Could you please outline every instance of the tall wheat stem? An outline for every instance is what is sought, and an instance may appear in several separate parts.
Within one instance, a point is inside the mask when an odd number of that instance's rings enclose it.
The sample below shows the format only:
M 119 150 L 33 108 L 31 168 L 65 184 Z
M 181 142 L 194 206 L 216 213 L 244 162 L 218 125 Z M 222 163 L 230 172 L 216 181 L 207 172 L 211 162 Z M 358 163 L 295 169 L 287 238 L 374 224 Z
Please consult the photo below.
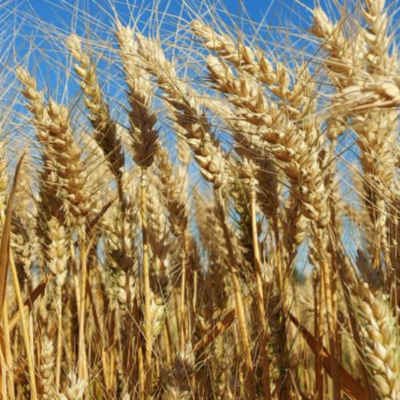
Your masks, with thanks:
M 315 385 L 315 400 L 323 400 L 324 392 L 324 379 L 322 359 L 323 341 L 323 328 L 322 324 L 323 316 L 323 308 L 322 304 L 323 294 L 323 288 L 320 277 L 321 275 L 316 271 L 314 271 L 313 283 L 314 293 L 314 334 L 316 338 L 318 343 L 318 347 L 315 359 L 315 376 L 316 380 Z
M 116 335 L 116 310 L 111 310 L 109 317 L 109 343 L 111 350 L 109 356 L 109 369 L 111 393 L 115 393 L 116 389 L 116 376 L 115 372 L 116 368 L 115 366 L 116 362 L 115 349 L 116 345 L 115 344 L 117 340 Z
M 7 390 L 11 399 L 15 399 L 14 380 L 14 376 L 13 371 L 11 367 L 13 363 L 13 358 L 11 350 L 10 334 L 9 327 L 9 319 L 7 307 L 7 296 L 4 300 L 3 313 L 3 332 L 0 333 L 4 335 L 5 354 L 2 354 L 2 359 L 0 360 L 0 364 L 4 362 L 4 366 L 0 366 L 0 375 L 2 378 L 5 377 L 4 391 L 5 391 L 4 397 L 6 398 Z M 8 372 L 3 374 L 3 370 Z
M 341 400 L 339 376 L 339 367 L 337 359 L 337 345 L 336 341 L 337 335 L 335 331 L 336 321 L 336 317 L 334 314 L 334 309 L 333 304 L 334 304 L 332 288 L 331 272 L 328 263 L 325 258 L 325 255 L 321 253 L 321 258 L 320 263 L 322 271 L 321 272 L 322 286 L 323 284 L 327 313 L 327 322 L 329 339 L 331 356 L 333 389 L 333 400 Z M 323 233 L 319 230 L 316 234 L 316 238 L 319 248 L 321 249 L 325 248 L 322 237 Z
M 32 350 L 30 346 L 29 332 L 26 318 L 24 305 L 19 284 L 18 277 L 17 269 L 14 260 L 13 254 L 10 248 L 9 250 L 9 259 L 12 276 L 14 282 L 15 292 L 16 297 L 19 311 L 21 316 L 21 323 L 22 327 L 23 339 L 25 347 L 28 366 L 30 385 L 31 400 L 38 400 L 36 381 L 34 360 L 32 356 Z
M 7 379 L 6 381 L 7 376 L 4 372 L 7 368 L 7 363 L 5 359 L 5 353 L 6 351 L 4 342 L 3 342 L 1 347 L 0 356 L 0 396 L 3 398 L 7 398 Z M 3 340 L 3 338 L 0 339 Z
M 264 295 L 262 278 L 261 273 L 261 258 L 258 237 L 258 233 L 256 215 L 256 193 L 254 185 L 251 183 L 250 190 L 250 203 L 253 250 L 256 270 L 256 275 L 258 302 L 258 315 L 261 327 L 261 341 L 262 363 L 262 380 L 264 391 L 264 400 L 271 400 L 270 372 L 269 371 L 270 367 L 267 349 L 267 341 L 266 322 L 264 304 Z
M 139 399 L 144 399 L 146 394 L 146 377 L 144 365 L 143 348 L 143 336 L 140 325 L 140 311 L 139 307 L 140 307 L 139 299 L 136 303 L 134 307 L 134 314 L 136 330 L 137 346 L 137 368 L 139 391 Z
M 181 311 L 180 326 L 180 338 L 181 352 L 184 353 L 186 340 L 186 318 L 185 301 L 186 281 L 186 277 L 187 259 L 186 261 L 187 253 L 186 234 L 184 234 L 183 239 L 183 245 L 182 264 L 181 287 L 181 292 L 180 307 Z
M 145 399 L 149 398 L 149 392 L 151 388 L 151 365 L 152 343 L 151 305 L 150 273 L 148 248 L 147 225 L 147 170 L 143 168 L 141 176 L 140 206 L 141 210 L 143 258 L 143 283 L 145 307 L 144 314 L 144 322 L 145 354 L 144 363 L 146 378 L 146 382 Z
M 357 352 L 361 361 L 359 364 L 361 371 L 362 382 L 365 390 L 365 396 L 366 400 L 371 400 L 375 399 L 374 389 L 370 381 L 369 373 L 367 367 L 364 363 L 364 357 L 360 325 L 356 313 L 356 309 L 353 303 L 352 291 L 354 286 L 353 277 L 353 272 L 350 267 L 348 260 L 342 248 L 336 244 L 339 244 L 338 234 L 334 228 L 331 232 L 331 243 L 334 244 L 333 248 L 335 256 L 339 262 L 338 274 L 342 283 L 342 287 L 351 329 L 353 334 Z
M 223 230 L 230 260 L 229 266 L 235 300 L 235 305 L 239 326 L 240 333 L 242 341 L 246 371 L 246 382 L 249 393 L 249 397 L 253 400 L 257 399 L 255 391 L 255 387 L 249 338 L 245 318 L 245 313 L 240 284 L 238 273 L 238 266 L 234 252 L 229 230 L 225 218 L 224 202 L 223 201 L 221 190 L 217 189 L 216 191 L 217 209 Z
M 58 324 L 57 335 L 57 344 L 56 367 L 56 393 L 60 392 L 59 391 L 60 385 L 61 370 L 62 350 L 62 337 L 63 333 L 62 324 L 62 287 L 57 284 L 57 296 L 56 300 L 57 304 Z
M 87 269 L 87 257 L 86 244 L 84 239 L 81 239 L 80 247 L 81 267 L 81 282 L 79 316 L 79 333 L 78 346 L 79 350 L 78 359 L 78 367 L 79 375 L 80 379 L 87 379 L 85 348 L 85 305 L 86 291 Z

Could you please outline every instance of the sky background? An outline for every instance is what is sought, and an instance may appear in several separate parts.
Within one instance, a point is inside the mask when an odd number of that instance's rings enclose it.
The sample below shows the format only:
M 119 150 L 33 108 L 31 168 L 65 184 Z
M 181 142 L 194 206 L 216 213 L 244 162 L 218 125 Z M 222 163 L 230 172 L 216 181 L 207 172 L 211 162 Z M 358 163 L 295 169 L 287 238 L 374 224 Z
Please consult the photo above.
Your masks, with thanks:
M 0 0 L 0 4 L 9 1 L 9 6 L 5 7 L 8 11 L 15 9 L 14 18 L 10 18 L 7 22 L 12 22 L 22 29 L 24 34 L 29 34 L 29 26 L 31 21 L 39 19 L 43 21 L 43 25 L 50 24 L 64 31 L 75 28 L 76 20 L 76 10 L 79 9 L 79 19 L 86 23 L 91 20 L 92 24 L 103 22 L 105 26 L 110 25 L 114 12 L 114 6 L 121 19 L 128 21 L 134 13 L 135 20 L 140 19 L 143 25 L 150 20 L 154 21 L 163 17 L 165 23 L 177 21 L 171 15 L 178 16 L 185 20 L 190 20 L 196 15 L 202 15 L 207 12 L 214 16 L 218 14 L 229 24 L 238 24 L 242 27 L 250 26 L 245 21 L 249 19 L 256 24 L 261 24 L 263 29 L 287 26 L 307 27 L 311 21 L 311 14 L 306 9 L 313 6 L 315 0 L 264 0 L 228 0 L 224 1 L 206 0 L 208 2 L 197 0 L 61 0 Z M 222 14 L 229 14 L 231 19 L 225 18 Z
M 57 20 L 65 22 L 69 19 L 67 10 L 76 7 L 94 12 L 108 11 L 111 10 L 111 3 L 116 6 L 120 12 L 125 13 L 128 8 L 146 8 L 154 6 L 160 10 L 164 10 L 168 9 L 170 13 L 180 13 L 182 1 L 178 1 L 162 0 L 158 1 L 150 0 L 139 1 L 135 0 L 118 0 L 114 1 L 102 0 L 24 0 L 14 2 L 16 3 L 25 4 L 24 7 L 33 9 L 35 13 L 46 21 L 57 22 Z M 300 2 L 293 0 L 231 0 L 223 2 L 209 1 L 210 4 L 220 3 L 220 8 L 225 7 L 231 13 L 239 15 L 246 9 L 250 17 L 254 20 L 260 22 L 267 14 L 268 20 L 278 22 L 276 18 L 282 19 L 282 16 L 295 22 L 296 19 L 304 17 L 305 8 L 298 5 Z M 203 2 L 194 0 L 190 1 L 185 0 L 187 8 L 195 9 Z M 302 0 L 301 3 L 307 7 L 312 7 L 315 0 Z

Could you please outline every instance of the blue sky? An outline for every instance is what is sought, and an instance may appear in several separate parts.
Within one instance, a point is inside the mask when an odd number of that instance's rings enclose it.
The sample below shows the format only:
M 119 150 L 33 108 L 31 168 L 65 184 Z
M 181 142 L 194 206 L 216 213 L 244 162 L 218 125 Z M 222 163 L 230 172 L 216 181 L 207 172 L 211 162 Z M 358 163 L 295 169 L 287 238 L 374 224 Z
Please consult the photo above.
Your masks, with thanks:
M 73 6 L 78 5 L 79 8 L 89 10 L 92 12 L 103 10 L 111 10 L 110 3 L 114 3 L 119 11 L 124 13 L 128 7 L 145 8 L 157 3 L 160 10 L 167 9 L 172 13 L 179 13 L 181 8 L 182 1 L 175 1 L 165 0 L 157 1 L 118 0 L 114 1 L 102 0 L 22 0 L 15 2 L 20 4 L 25 3 L 25 8 L 29 5 L 43 20 L 56 22 L 57 19 L 68 20 L 68 13 L 64 11 Z M 230 0 L 224 2 L 209 1 L 210 4 L 220 4 L 220 8 L 225 7 L 229 12 L 240 15 L 245 8 L 251 18 L 257 21 L 261 21 L 266 14 L 269 15 L 271 20 L 281 19 L 282 16 L 287 17 L 293 20 L 299 17 L 295 15 L 304 13 L 304 7 L 296 6 L 296 0 Z M 191 1 L 186 1 L 188 7 L 194 8 L 202 2 L 193 0 Z M 312 7 L 315 0 L 301 0 L 305 6 Z
M 315 0 L 301 0 L 305 7 L 300 6 L 298 0 L 217 0 L 207 0 L 207 7 L 205 1 L 195 0 L 187 0 L 183 1 L 177 0 L 12 0 L 8 9 L 14 6 L 19 9 L 19 17 L 23 14 L 27 20 L 35 16 L 47 23 L 53 24 L 61 29 L 66 30 L 73 27 L 76 23 L 73 17 L 74 9 L 81 9 L 81 19 L 84 13 L 90 14 L 93 18 L 109 23 L 113 5 L 122 19 L 128 19 L 134 9 L 136 19 L 140 13 L 143 21 L 154 19 L 156 13 L 143 11 L 147 9 L 156 9 L 165 14 L 165 10 L 170 14 L 189 19 L 193 18 L 192 9 L 197 14 L 209 9 L 211 14 L 232 14 L 231 23 L 246 25 L 245 21 L 248 17 L 256 23 L 262 23 L 265 29 L 268 25 L 275 26 L 290 25 L 306 27 L 311 21 L 311 17 L 306 7 L 312 7 Z

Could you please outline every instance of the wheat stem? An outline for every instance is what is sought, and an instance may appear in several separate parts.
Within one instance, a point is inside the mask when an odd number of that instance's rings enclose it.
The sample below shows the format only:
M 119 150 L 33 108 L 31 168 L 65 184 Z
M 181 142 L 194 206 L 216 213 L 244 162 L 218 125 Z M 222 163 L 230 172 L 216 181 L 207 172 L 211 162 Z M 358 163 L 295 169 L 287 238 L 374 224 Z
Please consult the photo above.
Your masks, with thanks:
M 88 373 L 86 366 L 86 359 L 85 336 L 85 306 L 86 292 L 87 270 L 87 257 L 86 244 L 84 239 L 81 239 L 80 246 L 80 266 L 81 270 L 80 293 L 79 320 L 79 330 L 78 347 L 79 351 L 78 358 L 78 364 L 79 378 L 85 380 L 87 379 Z
M 56 374 L 56 387 L 55 389 L 57 393 L 59 392 L 61 376 L 61 372 L 62 352 L 63 327 L 62 325 L 63 321 L 62 314 L 62 300 L 61 295 L 62 287 L 58 285 L 56 288 L 57 292 L 56 303 L 57 301 L 57 307 L 56 305 L 58 321 L 57 338 Z
M 15 398 L 14 381 L 14 375 L 11 367 L 13 362 L 13 356 L 11 350 L 11 346 L 9 324 L 9 319 L 7 305 L 7 298 L 5 298 L 3 308 L 3 323 L 2 328 L 0 332 L 0 336 L 4 336 L 0 340 L 4 340 L 5 349 L 1 346 L 0 374 L 3 378 L 4 375 L 4 398 L 7 398 L 7 391 L 11 399 Z M 3 350 L 5 350 L 5 354 L 3 354 Z M 2 372 L 4 369 L 4 373 Z
M 256 399 L 251 352 L 247 327 L 246 326 L 244 305 L 241 292 L 241 288 L 238 273 L 238 266 L 233 247 L 229 230 L 226 223 L 225 216 L 224 205 L 221 191 L 216 189 L 216 194 L 217 210 L 224 234 L 225 240 L 229 255 L 230 263 L 230 273 L 235 299 L 235 304 L 238 320 L 244 355 L 244 359 L 246 368 L 246 380 L 250 398 L 254 400 Z
M 24 343 L 26 352 L 27 364 L 28 362 L 29 381 L 31 390 L 31 400 L 38 400 L 38 396 L 36 382 L 35 365 L 34 360 L 32 356 L 32 350 L 30 346 L 30 342 L 29 333 L 24 306 L 19 284 L 17 270 L 15 264 L 13 255 L 11 249 L 9 249 L 9 257 L 10 267 L 14 284 L 16 297 L 19 311 L 21 315 L 21 321 L 23 336 Z
M 145 398 L 148 398 L 151 388 L 152 373 L 151 369 L 152 343 L 152 332 L 151 309 L 150 300 L 151 302 L 150 274 L 148 241 L 147 210 L 147 170 L 143 168 L 141 176 L 140 204 L 141 210 L 143 258 L 143 280 L 144 300 L 145 304 L 144 311 L 144 327 L 145 349 L 145 364 L 144 364 L 146 376 L 146 389 Z
M 264 306 L 265 305 L 263 283 L 261 273 L 261 258 L 258 238 L 258 234 L 256 214 L 256 192 L 253 184 L 250 184 L 250 197 L 251 217 L 252 237 L 254 257 L 256 273 L 257 291 L 258 296 L 257 305 L 259 321 L 261 328 L 261 337 L 262 367 L 263 368 L 262 379 L 264 391 L 264 400 L 271 400 L 271 390 L 269 369 L 270 369 L 268 352 L 267 349 L 267 343 L 266 320 Z

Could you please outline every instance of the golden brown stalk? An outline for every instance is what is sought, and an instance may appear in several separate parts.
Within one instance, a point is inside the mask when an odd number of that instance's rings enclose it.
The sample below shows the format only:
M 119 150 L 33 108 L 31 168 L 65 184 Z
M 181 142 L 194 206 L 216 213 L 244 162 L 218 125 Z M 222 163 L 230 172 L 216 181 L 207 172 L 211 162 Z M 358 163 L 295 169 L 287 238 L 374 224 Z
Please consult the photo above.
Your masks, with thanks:
M 21 322 L 24 342 L 29 372 L 29 381 L 31 388 L 31 392 L 30 392 L 32 400 L 37 400 L 38 398 L 35 370 L 35 365 L 33 357 L 33 350 L 30 345 L 29 333 L 27 319 L 24 306 L 20 288 L 18 280 L 18 276 L 12 253 L 10 251 L 10 268 L 12 276 L 14 283 L 18 307 L 21 317 Z
M 261 330 L 261 339 L 260 337 L 262 360 L 262 380 L 264 391 L 264 400 L 271 400 L 270 370 L 268 350 L 267 349 L 267 340 L 265 307 L 264 284 L 262 276 L 262 263 L 259 244 L 256 209 L 256 181 L 254 167 L 253 169 L 251 163 L 243 162 L 240 173 L 241 178 L 248 186 L 250 193 L 251 232 L 252 242 L 253 246 L 254 260 L 256 274 L 257 296 L 258 294 L 257 305 L 259 323 Z
M 183 352 L 186 344 L 186 308 L 185 304 L 186 290 L 186 281 L 187 279 L 186 272 L 188 261 L 188 234 L 187 230 L 188 222 L 188 211 L 186 202 L 185 183 L 180 176 L 174 177 L 173 167 L 166 149 L 160 148 L 158 153 L 157 162 L 160 175 L 161 189 L 168 212 L 168 217 L 172 233 L 181 243 L 182 248 L 180 257 L 182 261 L 181 284 L 181 301 L 180 308 L 181 312 L 180 319 L 180 334 L 181 352 Z
M 8 201 L 6 214 L 1 221 L 3 230 L 1 239 L 0 276 L 0 315 L 2 324 L 5 320 L 5 324 L 8 328 L 8 315 L 3 317 L 3 312 L 9 312 L 5 306 L 6 302 L 6 294 L 8 270 L 10 268 L 14 286 L 14 290 L 19 312 L 21 316 L 22 333 L 26 356 L 28 369 L 29 379 L 31 387 L 30 395 L 31 399 L 38 400 L 38 395 L 36 383 L 35 366 L 28 327 L 28 323 L 25 313 L 25 309 L 22 297 L 21 290 L 18 278 L 18 274 L 10 244 L 13 206 L 19 175 L 25 154 L 24 152 L 17 165 L 10 195 Z M 0 334 L 0 343 L 2 356 L 5 360 L 10 361 L 10 348 L 6 349 L 5 345 L 3 329 L 1 325 Z M 5 336 L 7 344 L 10 344 L 10 337 L 8 331 Z M 0 368 L 4 368 L 3 360 Z
M 315 269 L 313 272 L 314 304 L 314 334 L 318 342 L 318 347 L 315 359 L 315 373 L 316 377 L 315 386 L 315 400 L 323 400 L 324 392 L 324 380 L 322 359 L 323 343 L 323 325 L 321 322 L 323 318 L 323 305 L 322 286 L 320 280 L 320 275 Z
M 145 302 L 145 323 L 144 328 L 145 344 L 146 348 L 145 355 L 146 391 L 145 398 L 149 395 L 148 391 L 150 391 L 151 385 L 151 368 L 152 346 L 151 302 L 150 274 L 149 263 L 148 232 L 147 217 L 147 185 L 146 174 L 142 171 L 140 191 L 140 198 L 141 210 L 140 212 L 142 224 L 143 258 L 143 287 Z
M 237 79 L 231 69 L 220 60 L 214 57 L 208 57 L 208 68 L 210 72 L 210 78 L 218 91 L 225 93 L 232 104 L 236 107 L 237 115 L 259 128 L 260 136 L 268 145 L 268 149 L 276 159 L 278 164 L 282 167 L 291 184 L 292 194 L 295 203 L 299 202 L 300 209 L 304 217 L 314 221 L 313 239 L 324 245 L 320 249 L 322 258 L 327 243 L 321 241 L 320 235 L 324 236 L 325 228 L 330 223 L 329 196 L 329 188 L 325 186 L 326 169 L 321 159 L 320 154 L 324 144 L 320 121 L 312 113 L 308 119 L 297 120 L 287 116 L 284 112 L 285 110 L 276 103 L 267 101 L 266 97 L 260 91 L 260 87 L 239 71 Z M 338 366 L 334 364 L 333 369 L 335 399 L 340 399 L 338 380 Z M 336 347 L 334 323 L 335 316 L 331 313 L 333 320 L 327 323 L 332 327 L 329 331 L 332 348 Z M 324 278 L 327 285 L 327 290 L 332 290 L 331 283 L 330 270 L 324 269 Z M 283 270 L 282 275 L 282 282 L 286 281 L 288 270 Z M 335 309 L 329 296 L 330 310 Z M 283 283 L 283 291 L 287 285 Z M 311 87 L 309 92 L 314 92 Z M 332 357 L 333 363 L 336 357 Z
M 0 374 L 1 378 L 0 387 L 0 394 L 5 398 L 7 398 L 7 394 L 11 398 L 15 398 L 15 378 L 12 370 L 13 356 L 11 349 L 11 345 L 9 325 L 9 320 L 7 302 L 6 298 L 3 306 L 4 308 L 2 316 L 0 335 L 2 341 L 0 351 Z
M 256 397 L 254 385 L 253 370 L 251 355 L 251 351 L 247 328 L 246 325 L 244 304 L 243 303 L 239 278 L 239 267 L 233 246 L 231 237 L 225 218 L 225 211 L 221 191 L 217 191 L 216 194 L 216 201 L 218 216 L 220 220 L 229 256 L 230 265 L 230 271 L 235 300 L 235 305 L 237 312 L 239 327 L 245 359 L 246 373 L 246 380 L 249 393 L 251 399 L 255 399 Z
M 4 210 L 5 202 L 5 196 L 8 185 L 7 163 L 6 156 L 6 148 L 5 143 L 2 142 L 4 141 L 0 141 L 0 217 L 2 221 L 4 218 L 5 208 Z
M 133 37 L 133 30 L 123 26 L 117 21 L 116 37 L 117 37 L 125 74 L 126 83 L 129 89 L 128 96 L 130 107 L 129 115 L 130 125 L 129 133 L 132 139 L 133 157 L 137 165 L 142 169 L 140 186 L 141 190 L 140 195 L 143 249 L 143 285 L 145 304 L 145 327 L 144 331 L 146 352 L 145 353 L 145 371 L 147 379 L 146 392 L 146 399 L 150 394 L 152 383 L 151 373 L 152 343 L 151 310 L 150 273 L 148 249 L 147 214 L 147 170 L 152 164 L 158 145 L 158 135 L 155 126 L 157 119 L 156 115 L 151 111 L 152 93 L 152 87 L 150 82 L 144 72 L 138 65 L 137 46 Z
M 337 313 L 335 313 L 334 304 L 334 296 L 336 295 L 332 281 L 333 271 L 332 265 L 333 263 L 329 257 L 320 249 L 327 249 L 328 247 L 326 242 L 327 238 L 327 234 L 322 232 L 323 231 L 319 230 L 314 233 L 315 244 L 318 249 L 318 259 L 321 271 L 321 284 L 323 287 L 324 296 L 326 307 L 326 315 L 330 348 L 332 369 L 333 391 L 334 398 L 339 400 L 341 396 L 339 378 L 339 368 L 337 352 Z

